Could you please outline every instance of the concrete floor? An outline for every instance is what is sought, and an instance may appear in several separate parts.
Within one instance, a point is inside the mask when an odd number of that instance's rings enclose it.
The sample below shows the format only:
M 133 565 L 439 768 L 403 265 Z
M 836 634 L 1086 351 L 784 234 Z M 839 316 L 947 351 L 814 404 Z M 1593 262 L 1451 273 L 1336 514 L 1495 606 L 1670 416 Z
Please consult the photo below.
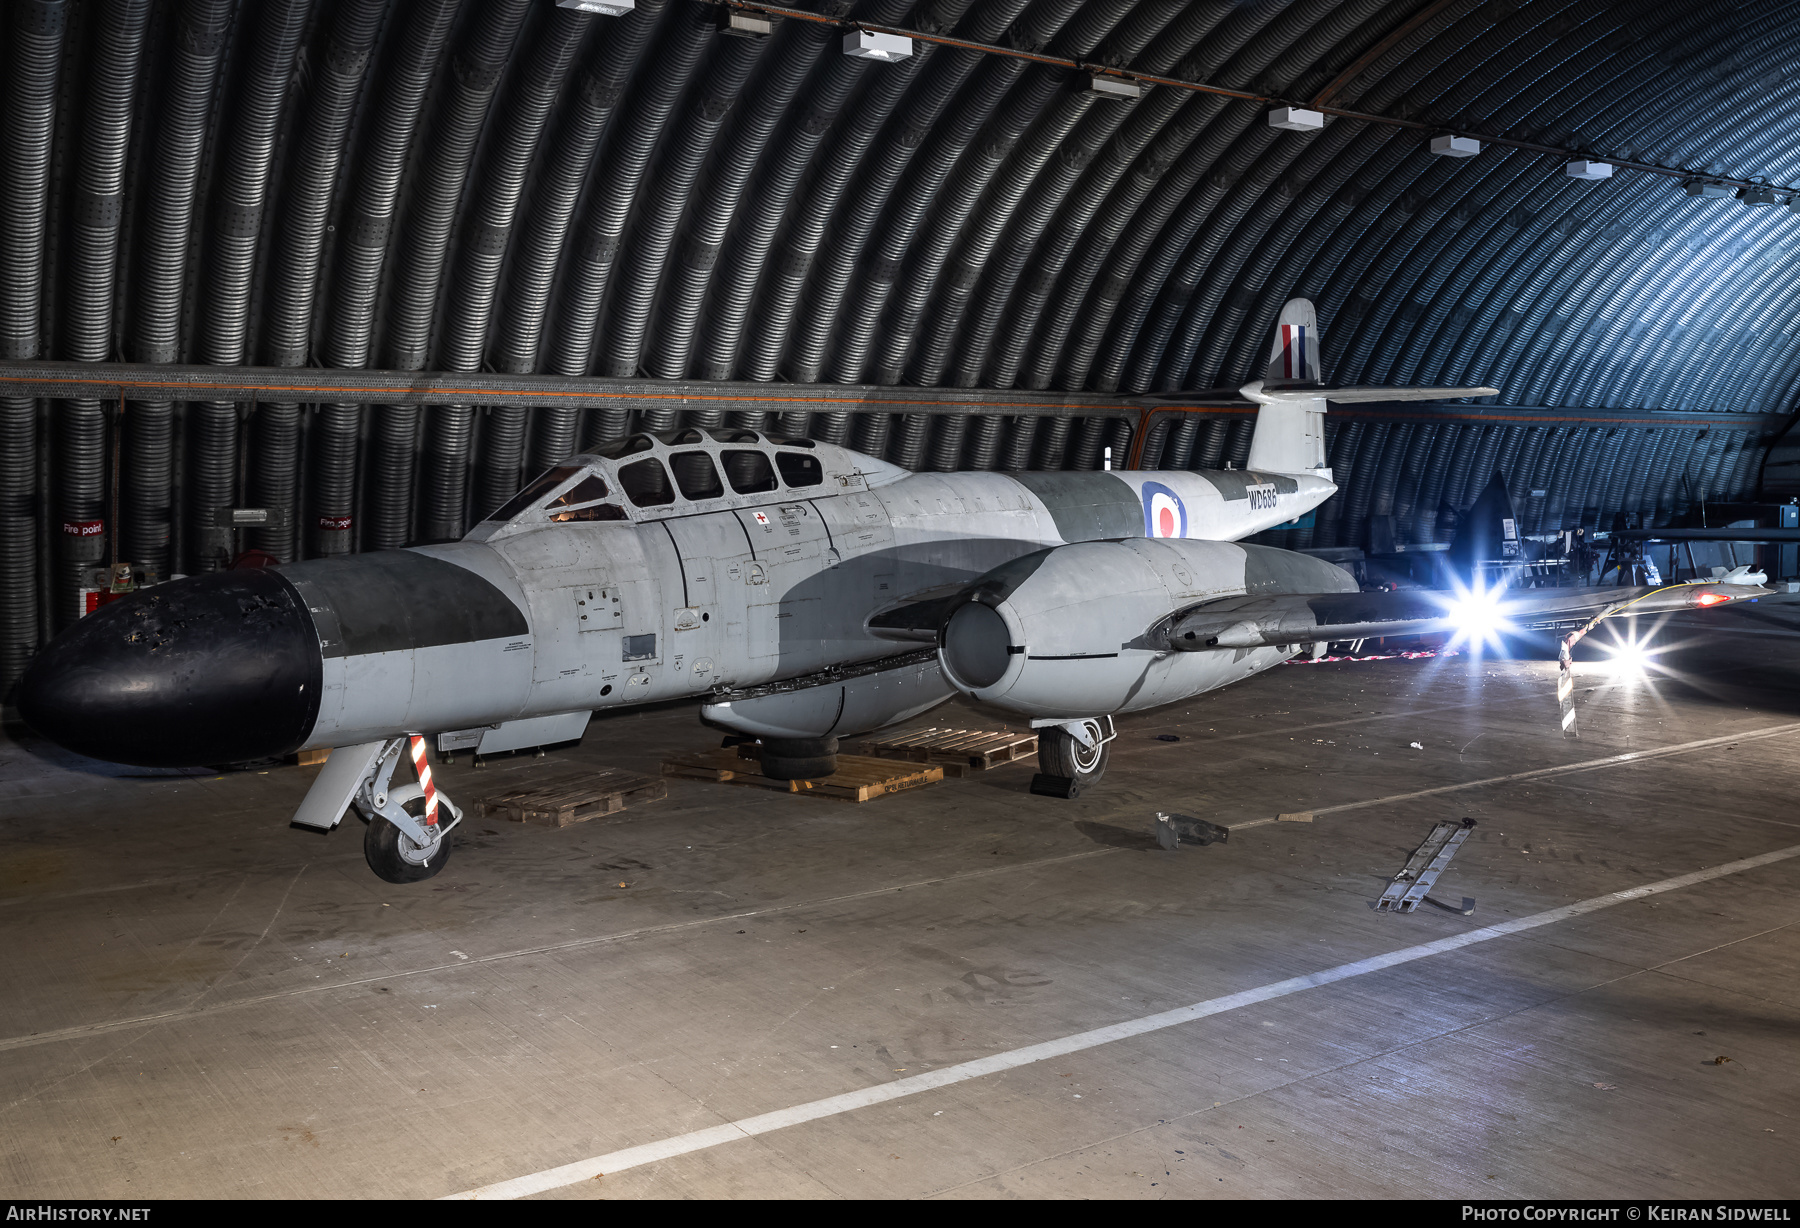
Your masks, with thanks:
M 285 825 L 315 769 L 126 776 L 22 738 L 0 745 L 0 1197 L 428 1197 L 455 1193 L 1309 974 L 1800 843 L 1800 608 L 1760 606 L 1680 619 L 1659 634 L 1679 675 L 1648 681 L 1584 670 L 1581 742 L 1558 736 L 1551 664 L 1462 658 L 1288 666 L 1193 703 L 1123 722 L 1106 784 L 1073 803 L 1032 797 L 1023 765 L 859 805 L 673 780 L 668 799 L 562 831 L 470 820 L 445 873 L 413 888 L 382 884 L 363 865 L 360 822 L 323 837 Z M 547 1197 L 1794 1197 L 1800 1194 L 1800 857 L 1762 865 L 1200 1018 L 547 1190 Z M 654 771 L 662 754 L 717 744 L 681 706 L 596 721 L 579 749 L 440 770 L 443 787 L 461 800 L 584 763 Z M 1480 820 L 1437 895 L 1477 899 L 1475 914 L 1376 915 L 1368 905 L 1438 818 Z M 1313 823 L 1245 826 L 1225 845 L 1161 852 L 1148 834 L 1158 808 L 1238 823 L 1358 801 Z M 1388 797 L 1692 743 L 1668 754 L 1394 800 Z

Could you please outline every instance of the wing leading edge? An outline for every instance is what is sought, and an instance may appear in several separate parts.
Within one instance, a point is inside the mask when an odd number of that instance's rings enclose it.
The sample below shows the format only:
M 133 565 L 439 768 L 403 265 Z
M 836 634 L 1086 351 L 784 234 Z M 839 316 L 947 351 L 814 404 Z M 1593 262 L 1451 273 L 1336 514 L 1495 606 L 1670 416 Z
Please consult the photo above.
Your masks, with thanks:
M 1469 599 L 1441 591 L 1399 590 L 1390 592 L 1334 594 L 1299 594 L 1229 598 L 1194 606 L 1171 615 L 1157 639 L 1179 652 L 1426 634 L 1463 629 L 1469 620 Z M 1704 608 L 1770 595 L 1774 590 L 1755 584 L 1700 583 L 1661 587 L 1567 590 L 1507 590 L 1474 599 L 1490 622 L 1495 615 L 1517 629 L 1544 628 L 1586 619 L 1614 607 L 1630 605 L 1619 613 L 1638 615 Z

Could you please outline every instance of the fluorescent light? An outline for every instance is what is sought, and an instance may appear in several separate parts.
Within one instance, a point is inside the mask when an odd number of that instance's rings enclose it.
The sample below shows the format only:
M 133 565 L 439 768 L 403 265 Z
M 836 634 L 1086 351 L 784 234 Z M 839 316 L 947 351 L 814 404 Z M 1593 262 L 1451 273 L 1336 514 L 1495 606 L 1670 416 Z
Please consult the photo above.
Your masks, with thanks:
M 1565 173 L 1568 177 L 1587 180 L 1598 180 L 1612 177 L 1614 168 L 1610 163 L 1588 160 L 1569 161 L 1565 166 Z
M 720 32 L 741 37 L 763 37 L 771 35 L 775 19 L 766 14 L 730 8 L 721 10 L 719 25 Z
M 1429 144 L 1429 150 L 1434 155 L 1458 158 L 1474 157 L 1481 152 L 1482 144 L 1476 139 L 1445 134 L 1433 137 Z
M 557 6 L 589 14 L 611 17 L 621 16 L 633 11 L 635 7 L 635 0 L 556 0 Z
M 1285 107 L 1272 110 L 1268 113 L 1268 122 L 1271 127 L 1295 131 L 1318 131 L 1324 127 L 1324 117 L 1321 112 L 1294 107 Z
M 1737 193 L 1738 198 L 1745 204 L 1751 206 L 1771 206 L 1779 203 L 1773 188 L 1759 187 L 1743 189 Z
M 912 40 L 906 37 L 861 30 L 845 33 L 842 42 L 843 53 L 854 57 L 892 62 L 910 57 L 913 53 Z
M 1688 196 L 1696 198 L 1725 198 L 1733 195 L 1732 189 L 1728 185 L 1695 179 L 1683 181 L 1683 188 Z
M 1144 91 L 1143 86 L 1137 82 L 1121 78 L 1095 74 L 1087 78 L 1087 90 L 1095 96 L 1112 100 L 1134 101 L 1140 98 Z

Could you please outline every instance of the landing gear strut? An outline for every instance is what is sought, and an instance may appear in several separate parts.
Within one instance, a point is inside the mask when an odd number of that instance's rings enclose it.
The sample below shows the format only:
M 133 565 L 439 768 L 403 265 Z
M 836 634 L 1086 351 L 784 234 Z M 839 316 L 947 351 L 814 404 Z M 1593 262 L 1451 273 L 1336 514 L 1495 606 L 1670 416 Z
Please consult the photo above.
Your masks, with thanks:
M 385 881 L 400 884 L 424 881 L 439 872 L 450 858 L 450 831 L 461 821 L 462 812 L 447 796 L 438 792 L 435 813 L 427 813 L 425 783 L 419 782 L 389 787 L 392 774 L 408 744 L 409 738 L 393 738 L 382 750 L 372 771 L 364 778 L 352 801 L 368 824 L 364 842 L 365 859 L 374 873 Z M 423 764 L 423 747 L 416 752 Z

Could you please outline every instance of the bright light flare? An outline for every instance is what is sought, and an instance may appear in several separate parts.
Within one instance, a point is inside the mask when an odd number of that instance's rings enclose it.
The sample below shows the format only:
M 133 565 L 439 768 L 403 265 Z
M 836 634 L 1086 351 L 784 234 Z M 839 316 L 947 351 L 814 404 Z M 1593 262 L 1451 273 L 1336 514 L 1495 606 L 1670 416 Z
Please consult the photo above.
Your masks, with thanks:
M 1490 645 L 1498 648 L 1501 635 L 1514 630 L 1503 595 L 1504 590 L 1498 587 L 1465 589 L 1458 585 L 1443 611 L 1454 632 L 1449 647 L 1464 644 L 1480 647 Z
M 1629 678 L 1642 677 L 1662 670 L 1657 658 L 1665 648 L 1653 645 L 1646 639 L 1640 638 L 1634 630 L 1615 630 L 1610 640 L 1602 640 L 1598 645 L 1607 655 L 1605 661 L 1594 663 L 1603 671 L 1616 677 Z

